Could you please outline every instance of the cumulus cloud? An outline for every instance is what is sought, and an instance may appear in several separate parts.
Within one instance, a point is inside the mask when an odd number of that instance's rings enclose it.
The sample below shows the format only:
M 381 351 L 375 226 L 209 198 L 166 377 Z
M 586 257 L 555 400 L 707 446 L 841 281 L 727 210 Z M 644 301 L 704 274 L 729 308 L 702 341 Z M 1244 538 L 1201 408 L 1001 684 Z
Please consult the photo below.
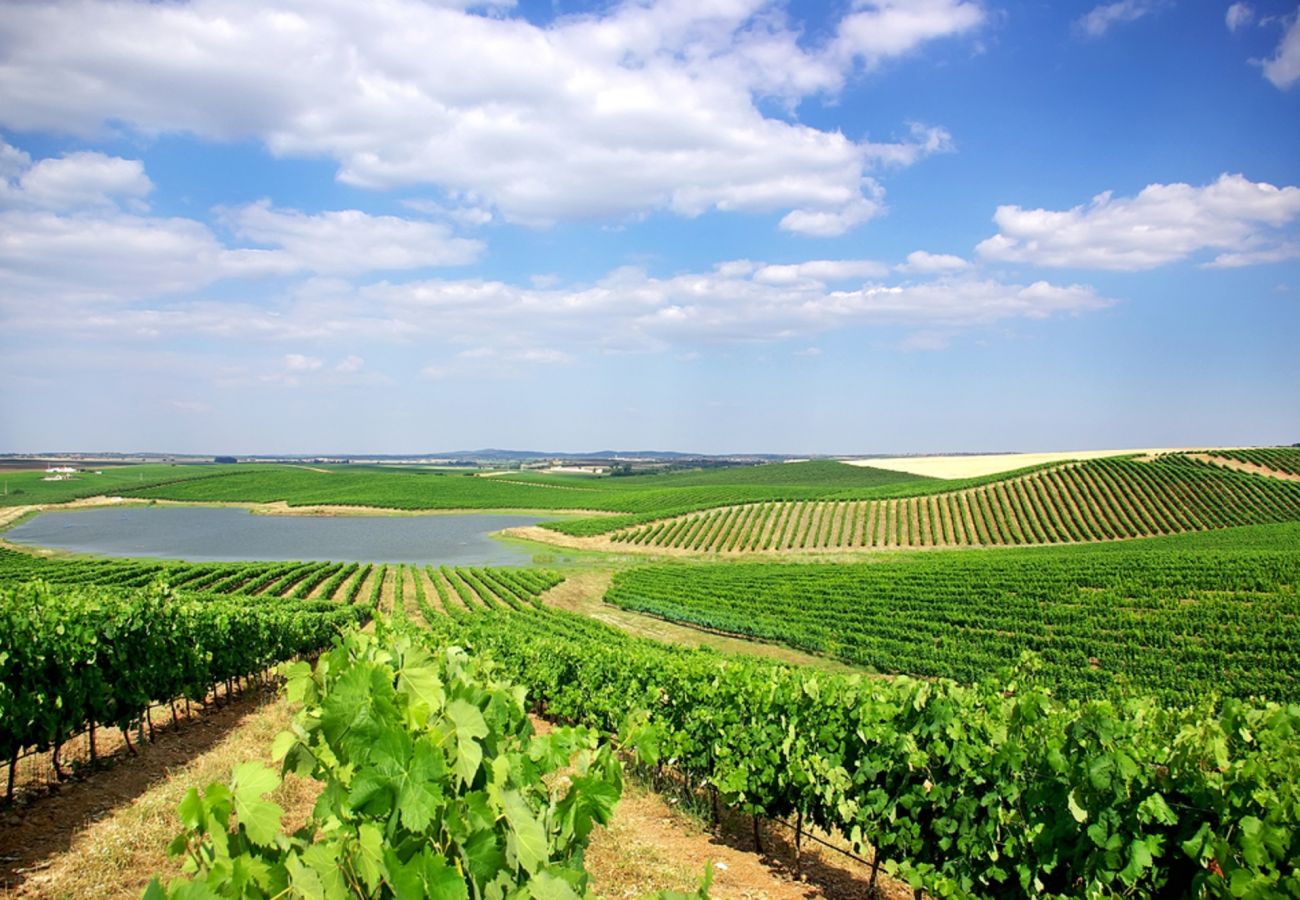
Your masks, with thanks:
M 284 368 L 290 372 L 306 372 L 318 370 L 324 365 L 324 361 L 319 358 L 296 353 L 291 353 L 284 356 Z
M 898 271 L 913 273 L 941 273 L 961 271 L 970 267 L 970 263 L 962 257 L 949 254 L 937 254 L 918 250 L 908 254 L 906 262 L 896 267 Z
M 874 180 L 866 179 L 864 183 L 872 195 L 872 199 L 861 197 L 835 210 L 794 210 L 784 216 L 778 224 L 782 230 L 809 236 L 828 237 L 840 235 L 854 227 L 875 217 L 883 212 L 883 190 Z
M 13 209 L 0 212 L 0 303 L 19 305 L 62 300 L 83 302 L 124 301 L 196 290 L 225 277 L 272 274 L 284 270 L 278 261 L 252 251 L 230 250 L 220 244 L 205 224 L 182 218 L 149 217 L 116 212 L 99 215 L 67 215 L 46 211 Z
M 274 154 L 333 158 L 341 180 L 374 189 L 433 184 L 452 196 L 478 199 L 455 207 L 470 221 L 497 214 L 512 222 L 539 225 L 569 219 L 629 216 L 660 209 L 691 217 L 711 210 L 783 213 L 782 228 L 812 235 L 841 234 L 880 211 L 877 187 L 866 174 L 877 163 L 907 164 L 950 143 L 938 127 L 895 145 L 865 142 L 762 113 L 760 100 L 773 97 L 791 107 L 804 97 L 837 92 L 853 72 L 905 56 L 936 40 L 972 34 L 986 19 L 980 4 L 966 0 L 857 2 L 822 44 L 809 47 L 779 8 L 760 0 L 626 2 L 599 13 L 559 18 L 545 28 L 499 12 L 486 16 L 459 6 L 404 0 L 367 4 L 240 0 L 161 4 L 132 0 L 59 0 L 9 7 L 0 23 L 7 58 L 0 86 L 0 126 L 91 135 L 122 124 L 147 133 L 183 131 L 211 139 L 260 139 Z
M 875 67 L 883 61 L 906 54 L 927 41 L 971 32 L 984 22 L 985 14 L 980 4 L 963 0 L 880 0 L 880 2 L 856 2 L 853 10 L 840 24 L 833 48 L 836 55 L 843 58 L 860 60 L 869 67 Z
M 872 260 L 814 260 L 791 264 L 765 264 L 755 270 L 752 277 L 754 281 L 767 284 L 780 285 L 809 284 L 813 285 L 857 279 L 862 280 L 887 274 L 888 266 Z
M 1135 21 L 1159 10 L 1163 4 L 1158 0 L 1119 0 L 1119 2 L 1098 5 L 1077 20 L 1075 26 L 1078 31 L 1087 37 L 1100 38 L 1116 25 Z
M 1096 196 L 1090 204 L 1063 211 L 1028 209 L 1013 205 L 999 206 L 994 217 L 999 233 L 977 245 L 977 252 L 987 259 L 1059 267 L 1074 267 L 1132 271 L 1154 268 L 1209 251 L 1218 253 L 1209 263 L 1224 266 L 1266 261 L 1293 240 L 1283 231 L 1300 216 L 1300 187 L 1251 182 L 1242 175 L 1225 174 L 1211 184 L 1199 187 L 1181 183 L 1149 185 L 1135 196 L 1115 198 L 1110 191 Z
M 1255 19 L 1255 11 L 1250 4 L 1242 2 L 1234 2 L 1228 8 L 1225 15 L 1225 23 L 1229 31 L 1234 32 L 1252 23 Z
M 352 273 L 468 264 L 478 258 L 485 248 L 481 241 L 455 237 L 446 225 L 391 216 L 375 216 L 356 210 L 331 211 L 315 214 L 274 208 L 268 199 L 225 212 L 224 221 L 240 239 L 281 249 L 297 268 L 320 273 Z
M 1300 81 L 1300 8 L 1296 13 L 1292 16 L 1273 56 L 1262 64 L 1264 76 L 1279 89 L 1288 89 Z
M 145 215 L 143 202 L 153 186 L 140 161 L 81 152 L 33 162 L 29 155 L 0 141 L 0 304 L 11 305 L 38 301 L 124 302 L 197 290 L 224 279 L 317 273 L 342 274 L 460 265 L 475 261 L 483 251 L 483 242 L 456 237 L 445 224 L 345 210 L 310 214 L 275 208 L 265 201 L 221 212 L 221 220 L 246 246 L 226 244 L 206 224 L 192 219 Z
M 0 204 L 56 210 L 71 210 L 89 207 L 113 207 L 124 201 L 140 209 L 153 187 L 140 161 L 113 157 L 97 152 L 78 152 L 41 160 L 33 164 L 27 153 L 0 140 Z

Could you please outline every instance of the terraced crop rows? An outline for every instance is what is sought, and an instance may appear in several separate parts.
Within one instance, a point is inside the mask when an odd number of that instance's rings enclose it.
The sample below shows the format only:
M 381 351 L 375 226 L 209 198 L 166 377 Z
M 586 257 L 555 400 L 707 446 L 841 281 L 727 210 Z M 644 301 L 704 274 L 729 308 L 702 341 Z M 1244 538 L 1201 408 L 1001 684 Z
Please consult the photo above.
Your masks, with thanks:
M 995 546 L 1083 542 L 1179 533 L 1240 525 L 1300 520 L 1300 485 L 1227 470 L 1180 455 L 1149 462 L 1105 459 L 1048 468 L 1017 478 L 948 493 L 879 500 L 825 499 L 747 504 L 689 514 L 617 532 L 610 537 L 614 542 L 713 553 L 949 546 Z
M 1268 469 L 1292 475 L 1300 475 L 1300 448 L 1251 448 L 1247 449 L 1209 451 L 1208 455 L 1224 459 L 1253 464 Z
M 1109 553 L 1080 549 L 945 555 L 927 560 L 853 564 L 749 564 L 649 566 L 617 574 L 605 600 L 620 607 L 681 622 L 782 643 L 881 671 L 973 681 L 1014 662 L 1027 649 L 1041 654 L 1048 679 L 1063 696 L 1103 694 L 1121 675 L 1140 689 L 1188 703 L 1214 692 L 1290 701 L 1300 699 L 1300 660 L 1293 648 L 1300 621 L 1300 556 L 1286 551 L 1180 553 L 1176 551 Z

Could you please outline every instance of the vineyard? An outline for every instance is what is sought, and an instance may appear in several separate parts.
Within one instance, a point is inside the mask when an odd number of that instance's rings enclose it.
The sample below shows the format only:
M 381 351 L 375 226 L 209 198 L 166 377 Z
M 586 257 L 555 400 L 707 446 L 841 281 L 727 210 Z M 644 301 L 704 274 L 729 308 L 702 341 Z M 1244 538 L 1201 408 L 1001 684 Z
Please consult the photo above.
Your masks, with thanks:
M 616 543 L 707 553 L 732 553 L 1045 544 L 1110 540 L 1300 519 L 1300 484 L 1232 471 L 1177 454 L 1152 461 L 1109 459 L 1046 467 L 1016 477 L 1000 479 L 968 489 L 888 499 L 822 499 L 744 504 L 697 512 L 615 532 L 610 539 Z
M 442 615 L 426 605 L 421 608 L 434 647 L 453 642 L 490 655 L 549 717 L 623 735 L 647 759 L 670 765 L 723 801 L 761 817 L 789 817 L 849 836 L 860 849 L 872 846 L 887 870 L 938 896 L 1129 894 L 1133 896 L 1274 896 L 1299 891 L 1291 836 L 1296 829 L 1299 713 L 1296 708 L 1229 701 L 1173 707 L 1139 695 L 1088 702 L 1058 700 L 1039 682 L 1032 659 L 1007 681 L 989 680 L 972 687 L 902 678 L 890 681 L 816 673 L 633 638 L 579 616 L 522 605 Z
M 1300 448 L 1248 448 L 1248 449 L 1208 451 L 1208 456 L 1251 464 L 1267 469 L 1295 476 L 1300 476 Z
M 536 570 L 495 570 L 476 568 L 434 568 L 330 563 L 174 564 L 111 560 L 53 561 L 0 549 L 0 762 L 7 763 L 6 797 L 13 795 L 17 759 L 24 754 L 52 750 L 51 765 L 60 774 L 59 748 L 71 737 L 98 727 L 120 729 L 129 748 L 129 732 L 150 706 L 185 699 L 206 702 L 217 686 L 262 673 L 273 663 L 316 652 L 348 625 L 368 621 L 375 611 L 402 607 L 405 595 L 437 597 L 440 608 L 502 607 L 536 603 L 538 595 L 558 581 L 560 576 Z
M 1042 678 L 1062 696 L 1099 696 L 1114 688 L 1117 679 L 1166 699 L 1189 703 L 1211 693 L 1300 701 L 1300 659 L 1294 648 L 1300 629 L 1300 555 L 1286 551 L 1179 551 L 1175 549 L 1087 552 L 1070 549 L 953 554 L 868 564 L 799 564 L 749 563 L 649 566 L 618 573 L 605 599 L 616 606 L 702 627 L 778 642 L 880 671 L 974 682 L 1030 650 L 1042 657 Z

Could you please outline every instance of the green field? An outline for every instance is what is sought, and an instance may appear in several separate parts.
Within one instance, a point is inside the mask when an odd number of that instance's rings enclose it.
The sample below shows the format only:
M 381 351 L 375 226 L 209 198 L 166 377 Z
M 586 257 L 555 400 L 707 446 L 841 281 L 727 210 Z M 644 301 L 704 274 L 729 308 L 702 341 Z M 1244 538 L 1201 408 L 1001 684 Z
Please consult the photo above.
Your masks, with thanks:
M 702 627 L 778 642 L 884 672 L 978 681 L 1032 650 L 1042 656 L 1045 678 L 1063 696 L 1097 696 L 1124 682 L 1167 698 L 1190 702 L 1213 693 L 1300 701 L 1300 656 L 1293 651 L 1300 628 L 1300 555 L 1294 551 L 1300 528 L 1292 524 L 1254 538 L 1279 549 L 1198 548 L 1186 538 L 1166 539 L 1157 547 L 1138 542 L 1097 548 L 976 551 L 901 557 L 877 563 L 668 565 L 638 568 L 618 574 L 605 600 L 620 607 Z
M 0 481 L 3 485 L 3 491 L 0 495 L 0 507 L 5 507 L 65 502 L 86 497 L 105 495 L 120 495 L 127 492 L 189 479 L 205 477 L 224 467 L 193 465 L 148 464 L 97 468 L 89 466 L 66 480 L 47 482 L 45 469 L 25 469 L 0 472 Z

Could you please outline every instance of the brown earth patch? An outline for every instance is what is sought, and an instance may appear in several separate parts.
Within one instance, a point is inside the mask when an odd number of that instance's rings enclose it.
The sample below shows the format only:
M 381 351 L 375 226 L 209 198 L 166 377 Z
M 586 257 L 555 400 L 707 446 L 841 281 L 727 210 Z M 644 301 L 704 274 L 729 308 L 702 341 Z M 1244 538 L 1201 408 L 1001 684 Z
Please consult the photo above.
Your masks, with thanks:
M 1257 464 L 1234 459 L 1214 456 L 1209 454 L 1196 453 L 1187 455 L 1194 459 L 1232 470 L 1283 480 L 1300 482 L 1300 475 L 1281 471 Z
M 160 732 L 157 742 L 140 747 L 140 755 L 87 775 L 83 780 L 64 785 L 58 793 L 0 814 L 0 898 L 37 897 L 138 897 L 155 871 L 167 877 L 180 873 L 180 861 L 167 859 L 165 845 L 181 830 L 175 809 L 190 786 L 228 780 L 234 764 L 255 758 L 270 764 L 270 747 L 275 734 L 288 725 L 290 714 L 288 702 L 250 692 L 246 697 L 175 732 Z M 312 784 L 292 777 L 275 793 L 275 800 L 289 812 L 286 822 L 294 826 L 304 821 L 316 794 Z

